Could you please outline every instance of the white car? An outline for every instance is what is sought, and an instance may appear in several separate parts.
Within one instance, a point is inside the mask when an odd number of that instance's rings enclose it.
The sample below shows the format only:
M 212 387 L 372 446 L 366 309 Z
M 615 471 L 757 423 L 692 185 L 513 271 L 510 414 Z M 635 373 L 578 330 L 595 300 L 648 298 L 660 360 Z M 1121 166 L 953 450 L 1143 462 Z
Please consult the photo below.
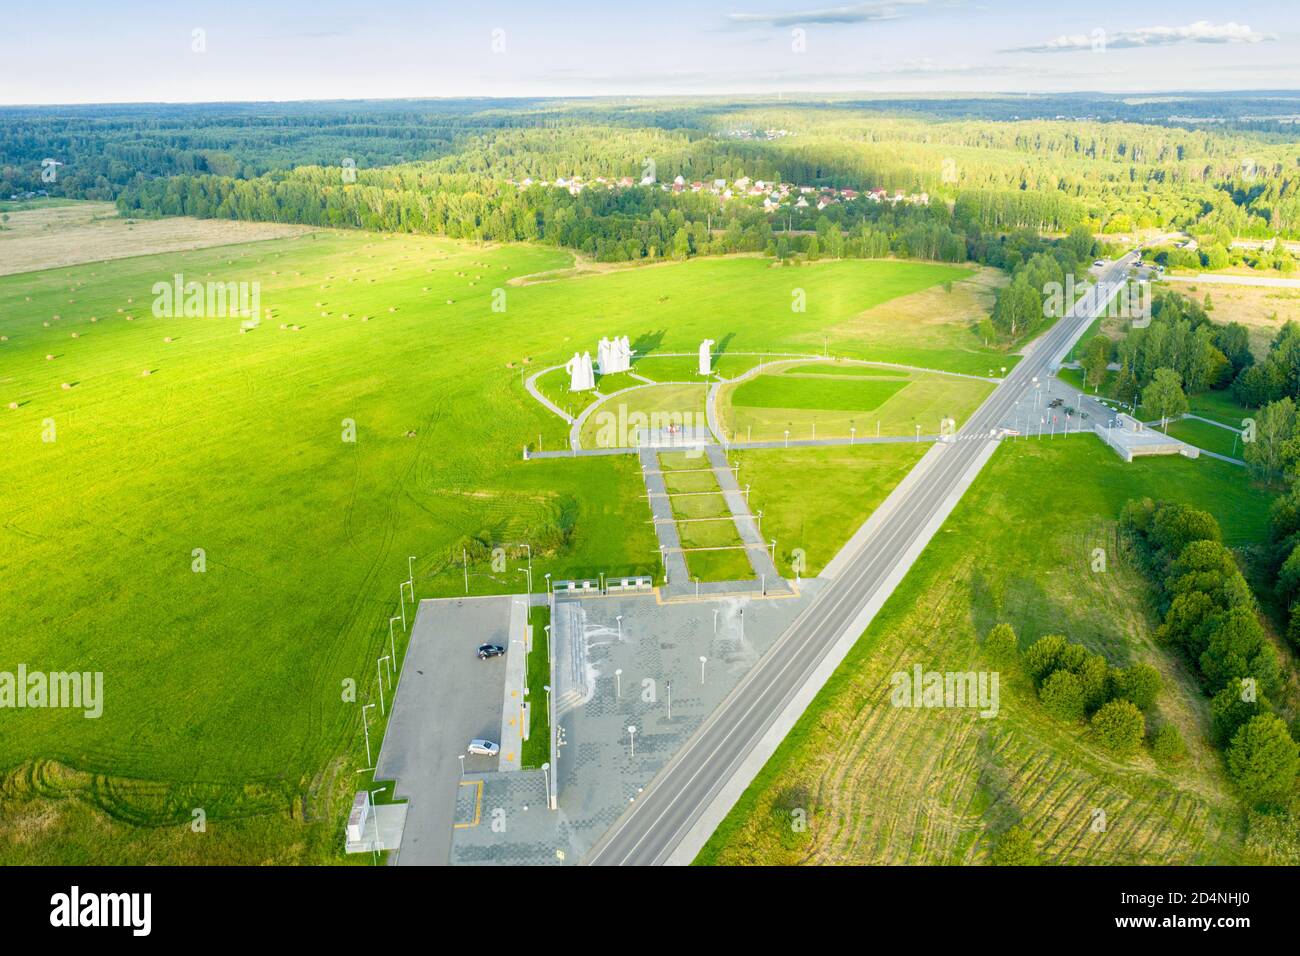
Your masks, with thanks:
M 474 739 L 469 742 L 467 749 L 468 754 L 486 756 L 490 757 L 495 756 L 499 753 L 499 744 L 485 739 Z

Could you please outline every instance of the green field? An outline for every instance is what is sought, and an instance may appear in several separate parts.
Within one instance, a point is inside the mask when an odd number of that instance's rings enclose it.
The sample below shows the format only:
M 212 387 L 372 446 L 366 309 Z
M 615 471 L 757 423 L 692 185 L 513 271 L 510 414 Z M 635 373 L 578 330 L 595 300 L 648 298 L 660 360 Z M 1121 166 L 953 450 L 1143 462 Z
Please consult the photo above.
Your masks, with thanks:
M 704 417 L 707 386 L 670 384 L 650 386 L 644 384 L 638 388 L 615 396 L 597 403 L 583 424 L 580 433 L 581 448 L 635 447 L 637 428 L 663 427 L 671 422 L 692 429 L 698 426 L 707 430 Z
M 960 425 L 994 389 L 991 383 L 976 379 L 926 372 L 912 372 L 875 379 L 854 375 L 839 377 L 797 374 L 777 367 L 744 382 L 722 387 L 718 400 L 722 429 L 737 441 L 784 440 L 787 431 L 791 440 L 838 437 L 915 436 L 918 424 L 923 435 L 939 434 L 943 418 L 952 417 Z
M 1183 662 L 1155 643 L 1149 584 L 1116 547 L 1115 519 L 1126 500 L 1143 494 L 1189 502 L 1216 514 L 1232 547 L 1250 548 L 1264 536 L 1269 497 L 1253 492 L 1240 468 L 1210 460 L 1153 459 L 1124 464 L 1090 436 L 1066 441 L 1005 443 L 702 852 L 699 862 L 731 864 L 850 863 L 982 863 L 1002 832 L 1018 822 L 1029 830 L 1045 863 L 1232 863 L 1243 861 L 1244 813 L 1228 788 L 1221 757 L 1206 741 L 1206 700 Z M 1023 647 L 1045 633 L 1061 633 L 1104 654 L 1116 666 L 1147 660 L 1160 670 L 1165 685 L 1156 705 L 1157 720 L 1174 723 L 1188 744 L 1188 756 L 1176 765 L 1158 766 L 1145 754 L 1121 765 L 1099 750 L 1083 730 L 1046 715 L 1024 675 L 1004 668 L 999 716 L 986 721 L 967 711 L 890 707 L 890 674 L 918 663 L 931 670 L 988 669 L 979 643 L 995 623 L 1012 623 Z M 1104 809 L 1108 823 L 1103 833 L 1090 829 L 1094 808 Z M 807 812 L 806 833 L 790 827 L 794 809 Z M 1093 571 L 1096 547 L 1110 556 L 1104 572 Z
M 1205 450 L 1239 459 L 1243 458 L 1243 448 L 1239 432 L 1194 419 L 1183 419 L 1169 424 L 1167 434 Z
M 518 286 L 508 280 L 567 265 L 569 254 L 539 246 L 489 246 L 426 238 L 320 232 L 304 236 L 0 277 L 0 465 L 8 516 L 0 529 L 0 608 L 8 633 L 0 668 L 103 670 L 106 702 L 100 720 L 54 710 L 15 712 L 0 743 L 6 818 L 0 861 L 313 862 L 338 860 L 338 829 L 364 759 L 359 706 L 373 698 L 375 668 L 412 554 L 417 596 L 515 591 L 524 583 L 521 542 L 531 543 L 536 579 L 654 572 L 660 564 L 634 457 L 522 461 L 524 443 L 563 448 L 568 426 L 526 394 L 523 377 L 621 331 L 642 351 L 692 351 L 708 336 L 736 351 L 817 351 L 827 326 L 862 328 L 863 309 L 967 271 L 918 262 L 843 261 L 798 271 L 810 291 L 807 313 L 788 312 L 791 273 L 754 258 L 719 259 Z M 179 273 L 188 280 L 260 283 L 260 325 L 241 335 L 239 318 L 154 318 L 153 287 Z M 964 322 L 930 330 L 942 349 L 914 347 L 906 324 L 871 329 L 871 350 L 849 335 L 832 336 L 832 348 L 870 351 L 871 358 L 982 364 L 986 356 Z M 190 840 L 188 822 L 195 806 L 208 814 L 207 843 Z M 495 546 L 510 548 L 505 571 L 490 566 Z M 494 288 L 507 291 L 507 311 L 494 311 Z M 690 405 L 702 410 L 704 386 L 695 386 Z M 357 701 L 343 699 L 348 680 L 358 684 Z M 567 385 L 548 375 L 545 389 Z
M 764 538 L 777 540 L 776 565 L 783 576 L 795 577 L 795 549 L 803 551 L 802 577 L 815 577 L 931 446 L 927 444 L 892 444 L 733 451 L 730 459 L 739 465 L 738 480 L 742 488 L 750 485 L 750 506 L 755 514 L 762 509 Z
M 907 377 L 911 374 L 907 370 L 878 366 L 858 365 L 842 363 L 813 363 L 785 368 L 783 375 L 811 375 L 821 377 L 861 376 L 875 378 Z
M 854 380 L 849 377 L 838 379 L 825 376 L 761 375 L 738 386 L 731 396 L 733 406 L 749 408 L 781 408 L 819 410 L 873 411 L 907 386 L 908 382 L 893 380 Z

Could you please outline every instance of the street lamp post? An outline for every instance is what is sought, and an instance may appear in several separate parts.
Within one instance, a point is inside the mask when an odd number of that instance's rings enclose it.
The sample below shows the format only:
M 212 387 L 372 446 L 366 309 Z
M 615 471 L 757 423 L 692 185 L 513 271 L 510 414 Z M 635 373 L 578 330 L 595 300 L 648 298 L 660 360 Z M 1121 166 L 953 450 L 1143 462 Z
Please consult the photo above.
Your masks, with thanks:
M 366 710 L 375 706 L 373 703 L 362 706 L 363 729 L 367 754 L 367 767 L 371 767 L 373 763 L 371 754 L 371 750 L 368 732 L 368 724 L 366 718 Z
M 699 658 L 701 669 L 701 684 L 705 684 L 705 666 L 707 662 L 707 657 L 702 655 Z
M 390 635 L 390 652 L 392 655 L 394 661 L 396 661 L 395 642 L 393 628 L 393 623 L 399 619 L 397 616 L 390 617 L 388 624 Z
M 380 664 L 384 658 L 380 658 L 377 662 L 377 677 L 379 686 L 380 704 L 381 716 L 386 713 L 383 691 L 382 669 Z

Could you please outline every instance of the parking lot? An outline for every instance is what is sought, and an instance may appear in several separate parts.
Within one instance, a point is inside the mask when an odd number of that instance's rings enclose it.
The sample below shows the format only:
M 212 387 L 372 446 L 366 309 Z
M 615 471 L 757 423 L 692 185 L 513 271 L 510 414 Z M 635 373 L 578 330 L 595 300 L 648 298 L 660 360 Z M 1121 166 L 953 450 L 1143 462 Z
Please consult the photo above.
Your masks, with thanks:
M 381 781 L 394 780 L 395 797 L 410 801 L 397 862 L 401 865 L 440 865 L 449 862 L 453 828 L 474 818 L 473 786 L 462 787 L 460 757 L 465 754 L 464 771 L 468 778 L 497 770 L 498 758 L 466 755 L 466 746 L 473 737 L 500 741 L 506 668 L 505 657 L 480 662 L 474 651 L 481 642 L 510 646 L 511 597 L 422 600 L 394 700 L 394 709 L 379 757 L 376 776 Z M 458 817 L 458 801 L 467 820 Z

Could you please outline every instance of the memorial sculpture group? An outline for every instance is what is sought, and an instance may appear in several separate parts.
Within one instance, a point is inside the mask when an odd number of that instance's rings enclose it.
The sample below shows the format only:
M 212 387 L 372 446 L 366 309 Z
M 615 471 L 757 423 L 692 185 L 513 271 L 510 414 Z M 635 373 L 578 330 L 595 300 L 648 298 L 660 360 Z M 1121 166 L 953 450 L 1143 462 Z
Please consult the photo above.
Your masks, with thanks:
M 596 362 L 594 367 L 590 352 L 575 353 L 565 366 L 565 370 L 570 376 L 570 391 L 577 392 L 595 389 L 595 371 L 598 366 L 601 376 L 630 371 L 632 353 L 629 337 L 613 338 L 602 338 L 598 345 Z M 700 345 L 698 355 L 698 373 L 705 376 L 712 375 L 712 359 L 711 350 L 716 341 L 707 338 Z
M 620 338 L 602 338 L 598 346 L 596 363 L 602 376 L 630 370 L 632 352 L 629 338 L 624 336 Z M 595 388 L 595 370 L 590 352 L 576 353 L 564 366 L 570 377 L 570 391 L 576 392 L 589 390 Z

